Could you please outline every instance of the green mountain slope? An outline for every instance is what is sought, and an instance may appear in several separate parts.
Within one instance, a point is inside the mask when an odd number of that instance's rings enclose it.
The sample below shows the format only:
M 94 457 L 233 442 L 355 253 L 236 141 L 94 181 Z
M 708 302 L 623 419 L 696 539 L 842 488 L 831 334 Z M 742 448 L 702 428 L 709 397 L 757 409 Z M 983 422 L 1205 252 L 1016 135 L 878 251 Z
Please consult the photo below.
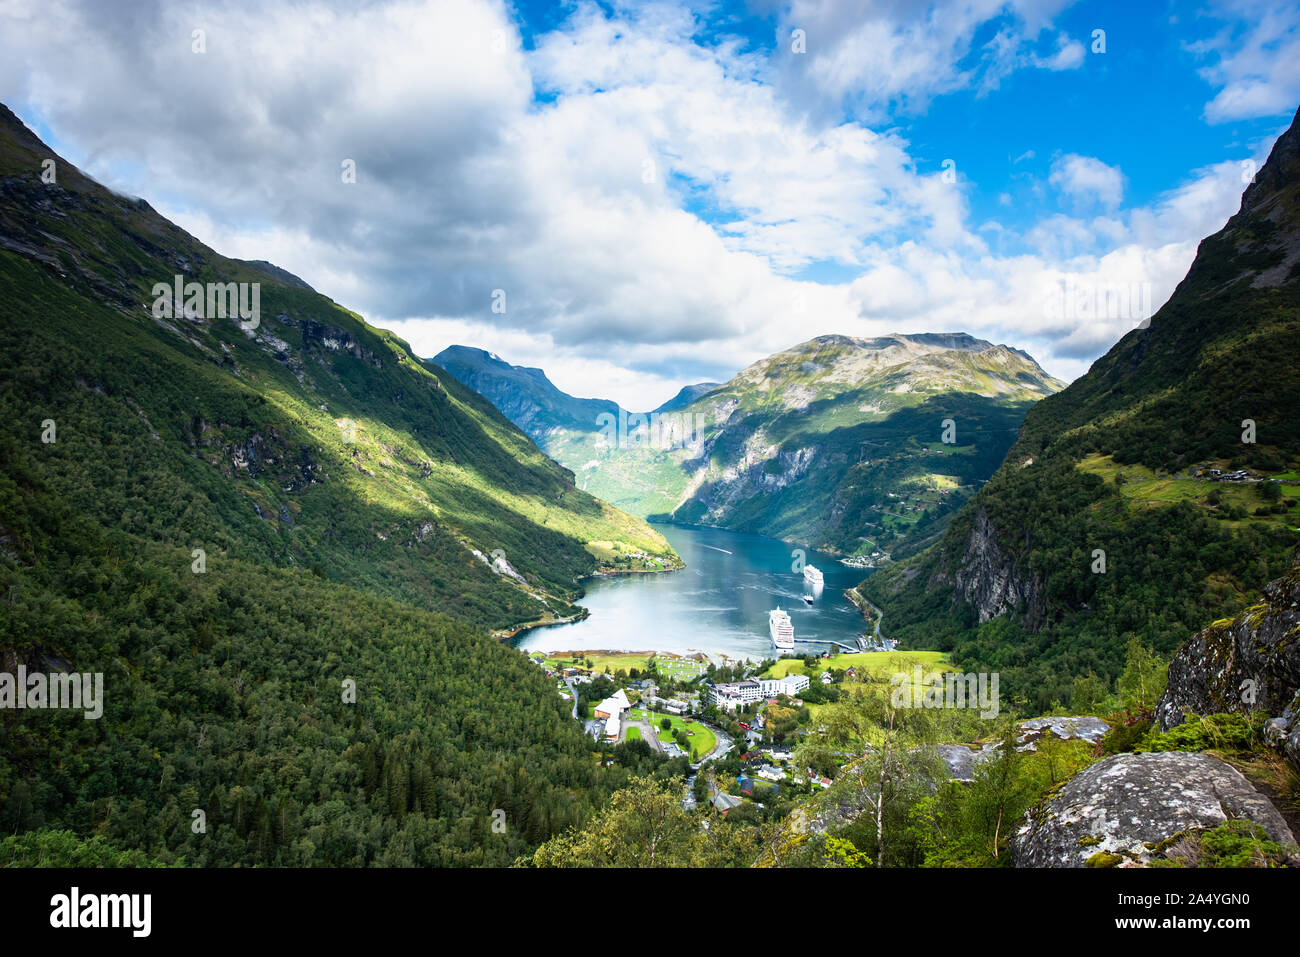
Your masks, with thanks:
M 1186 278 L 1148 326 L 1129 333 L 1072 386 L 1034 407 L 1001 469 L 955 519 L 938 546 L 865 582 L 861 589 L 883 607 L 894 634 L 917 646 L 954 648 L 958 662 L 1002 671 L 1003 686 L 1041 706 L 1069 697 L 1072 678 L 1090 671 L 1112 677 L 1120 667 L 1123 646 L 1133 634 L 1166 654 L 1208 620 L 1220 618 L 1281 572 L 1300 520 L 1300 487 L 1294 467 L 1300 462 L 1300 429 L 1294 412 L 1300 369 L 1300 132 L 1295 124 L 1281 137 L 1225 229 L 1203 241 Z M 1222 481 L 1209 470 L 1246 471 L 1242 481 Z
M 892 335 L 867 341 L 843 336 L 822 336 L 756 363 L 685 409 L 706 425 L 700 454 L 682 458 L 688 478 L 683 503 L 674 510 L 673 518 L 777 536 L 848 554 L 900 552 L 942 529 L 948 517 L 996 468 L 1029 406 L 1063 386 L 1022 352 L 959 334 Z
M 138 201 L 115 195 L 58 158 L 7 110 L 0 111 L 0 671 L 102 673 L 103 717 L 87 721 L 79 711 L 0 709 L 0 831 L 65 830 L 147 852 L 152 860 L 206 864 L 502 864 L 585 815 L 607 792 L 589 746 L 544 673 L 482 630 L 571 614 L 579 577 L 600 567 L 663 567 L 676 558 L 649 526 L 592 498 L 479 395 L 416 360 L 407 346 L 273 266 L 222 258 Z M 154 286 L 185 281 L 260 284 L 257 323 L 215 315 L 205 298 L 164 310 Z M 492 828 L 494 808 L 504 811 L 505 833 Z M 205 814 L 207 831 L 194 830 L 194 811 Z
M 823 336 L 757 362 L 723 385 L 688 387 L 654 414 L 638 415 L 593 406 L 564 417 L 584 401 L 537 391 L 538 370 L 519 369 L 479 351 L 455 347 L 434 360 L 487 396 L 515 422 L 525 424 L 550 455 L 573 470 L 583 488 L 633 513 L 772 535 L 847 554 L 900 553 L 939 534 L 950 514 L 997 468 L 1030 404 L 1062 387 L 1024 353 L 959 334 L 859 338 Z M 951 442 L 944 441 L 945 420 L 952 420 Z M 466 368 L 465 353 L 479 354 L 472 368 Z M 602 411 L 621 416 L 618 421 L 596 418 Z
M 71 507 L 94 514 L 100 522 L 157 540 L 284 566 L 312 567 L 329 579 L 363 585 L 492 628 L 572 612 L 576 577 L 596 570 L 595 551 L 613 544 L 671 559 L 670 548 L 647 526 L 575 489 L 571 477 L 477 395 L 415 359 L 405 343 L 278 272 L 223 258 L 168 223 L 141 202 L 121 200 L 60 162 L 57 185 L 39 182 L 43 147 L 9 115 L 1 160 L 0 225 L 5 236 L 0 284 L 8 310 L 4 335 L 6 423 Z M 201 282 L 259 282 L 261 314 L 257 328 L 246 332 L 235 319 L 154 318 L 152 286 L 178 273 Z M 32 445 L 45 418 L 58 424 L 58 442 Z M 489 564 L 497 549 L 519 574 L 519 580 Z

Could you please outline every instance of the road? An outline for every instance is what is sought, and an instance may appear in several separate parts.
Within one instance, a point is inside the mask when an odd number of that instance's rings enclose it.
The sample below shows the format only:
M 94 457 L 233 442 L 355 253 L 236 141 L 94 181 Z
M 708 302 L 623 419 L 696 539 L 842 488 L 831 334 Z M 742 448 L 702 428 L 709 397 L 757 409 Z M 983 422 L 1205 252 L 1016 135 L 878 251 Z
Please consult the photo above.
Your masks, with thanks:
M 720 757 L 728 752 L 732 747 L 734 743 L 730 736 L 720 728 L 697 719 L 698 722 L 713 731 L 717 742 L 714 749 L 708 754 L 702 757 L 699 762 L 692 765 L 693 770 L 697 770 L 707 761 Z
M 573 682 L 565 677 L 564 682 L 564 687 L 569 689 L 569 694 L 572 694 L 573 698 L 573 720 L 577 720 L 577 688 L 573 687 Z

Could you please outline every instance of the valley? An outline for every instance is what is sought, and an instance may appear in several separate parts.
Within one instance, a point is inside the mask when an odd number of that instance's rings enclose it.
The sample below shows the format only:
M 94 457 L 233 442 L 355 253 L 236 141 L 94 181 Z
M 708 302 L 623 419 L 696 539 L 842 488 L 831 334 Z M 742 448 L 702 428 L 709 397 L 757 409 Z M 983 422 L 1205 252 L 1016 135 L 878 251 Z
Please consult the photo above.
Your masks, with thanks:
M 980 869 L 956 885 L 967 908 L 1019 907 L 1059 926 L 1048 869 L 1089 869 L 1072 921 L 1087 935 L 1113 917 L 1098 870 L 1300 869 L 1300 117 L 1289 72 L 1254 73 L 1300 22 L 1214 14 L 1161 13 L 1168 50 L 1145 33 L 1082 34 L 1091 10 L 926 8 L 924 30 L 894 8 L 443 4 L 287 5 L 273 17 L 230 5 L 201 30 L 168 12 L 56 3 L 50 15 L 11 4 L 0 15 L 35 50 L 65 28 L 102 41 L 57 58 L 67 80 L 8 47 L 0 104 L 0 873 L 93 883 L 158 867 L 159 915 L 188 925 L 194 899 L 255 917 L 268 900 L 288 914 L 330 894 L 370 913 L 394 910 L 316 876 L 385 868 L 509 868 L 512 903 L 561 886 L 539 869 L 791 868 L 806 899 L 820 870 L 929 871 L 923 893 L 885 880 L 888 904 L 928 906 L 945 894 L 939 872 Z M 206 897 L 183 883 L 194 872 L 240 892 Z M 293 868 L 283 899 L 251 882 Z M 1072 128 L 1091 103 L 1106 135 Z M 47 915 L 4 890 L 18 917 Z M 1160 87 L 1190 71 L 1181 100 Z M 104 78 L 76 83 L 83 56 Z
M 574 399 L 555 388 L 540 370 L 519 368 L 483 351 L 454 345 L 431 361 L 484 393 L 550 455 L 573 471 L 580 486 L 621 508 L 649 518 L 773 535 L 838 554 L 863 558 L 916 549 L 942 532 L 949 517 L 988 477 L 1006 452 L 1030 403 L 1062 387 L 1024 353 L 962 334 L 894 336 L 864 341 L 843 336 L 823 336 L 753 364 L 723 385 L 688 387 L 699 395 L 668 410 L 633 414 L 601 400 Z

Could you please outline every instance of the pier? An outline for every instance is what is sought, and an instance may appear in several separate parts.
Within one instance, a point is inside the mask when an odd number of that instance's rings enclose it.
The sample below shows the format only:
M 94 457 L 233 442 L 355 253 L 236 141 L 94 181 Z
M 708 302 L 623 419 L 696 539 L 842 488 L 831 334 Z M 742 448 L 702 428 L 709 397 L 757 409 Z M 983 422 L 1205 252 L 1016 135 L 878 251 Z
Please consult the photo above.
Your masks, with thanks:
M 797 644 L 801 643 L 816 644 L 820 645 L 825 644 L 835 645 L 847 652 L 853 653 L 863 649 L 849 645 L 833 639 L 817 639 L 799 638 L 797 637 L 792 640 Z

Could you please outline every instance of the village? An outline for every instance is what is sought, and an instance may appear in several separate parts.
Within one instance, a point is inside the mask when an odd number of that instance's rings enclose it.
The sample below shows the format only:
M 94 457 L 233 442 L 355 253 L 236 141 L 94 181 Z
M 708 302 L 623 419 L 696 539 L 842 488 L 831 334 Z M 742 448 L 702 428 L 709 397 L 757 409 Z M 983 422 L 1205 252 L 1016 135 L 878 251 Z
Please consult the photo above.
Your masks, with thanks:
M 800 738 L 812 732 L 816 711 L 839 699 L 841 684 L 867 677 L 861 660 L 880 653 L 825 653 L 722 665 L 670 655 L 580 652 L 530 656 L 556 683 L 556 691 L 595 741 L 603 760 L 612 760 L 623 749 L 643 748 L 665 762 L 676 762 L 676 770 L 687 780 L 683 804 L 691 809 L 707 803 L 722 816 L 750 804 L 758 814 L 774 805 L 831 785 L 837 767 L 809 768 L 797 764 L 794 749 Z

